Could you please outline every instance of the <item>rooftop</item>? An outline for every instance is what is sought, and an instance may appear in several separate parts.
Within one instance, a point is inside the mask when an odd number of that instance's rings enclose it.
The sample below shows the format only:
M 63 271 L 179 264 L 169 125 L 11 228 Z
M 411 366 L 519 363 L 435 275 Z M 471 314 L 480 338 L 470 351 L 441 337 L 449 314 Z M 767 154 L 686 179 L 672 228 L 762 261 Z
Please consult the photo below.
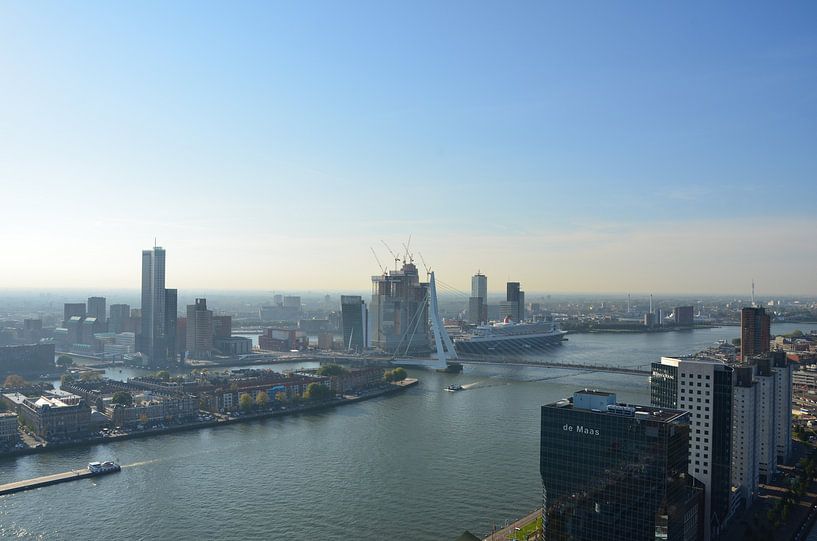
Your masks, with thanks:
M 633 417 L 638 420 L 650 419 L 662 422 L 673 422 L 684 416 L 688 415 L 687 411 L 669 408 L 662 408 L 650 406 L 615 402 L 615 393 L 596 391 L 581 390 L 574 393 L 574 397 L 564 399 L 543 406 L 547 408 L 578 410 L 591 413 L 595 415 L 606 415 L 620 417 Z M 603 409 L 599 406 L 601 401 L 592 401 L 593 409 L 575 403 L 574 399 L 581 399 L 583 394 L 586 397 L 597 397 L 603 400 Z

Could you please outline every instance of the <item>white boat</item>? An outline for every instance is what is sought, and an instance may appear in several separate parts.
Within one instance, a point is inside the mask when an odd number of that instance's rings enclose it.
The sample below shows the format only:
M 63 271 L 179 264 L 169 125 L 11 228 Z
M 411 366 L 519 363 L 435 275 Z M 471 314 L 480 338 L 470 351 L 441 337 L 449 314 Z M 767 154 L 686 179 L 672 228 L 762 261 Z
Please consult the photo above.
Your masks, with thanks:
M 450 392 L 455 392 L 460 391 L 464 389 L 461 385 L 454 384 L 447 386 L 444 390 Z
M 90 473 L 99 474 L 108 473 L 122 470 L 121 469 L 121 466 L 114 462 L 110 461 L 106 461 L 104 462 L 90 462 L 87 468 Z

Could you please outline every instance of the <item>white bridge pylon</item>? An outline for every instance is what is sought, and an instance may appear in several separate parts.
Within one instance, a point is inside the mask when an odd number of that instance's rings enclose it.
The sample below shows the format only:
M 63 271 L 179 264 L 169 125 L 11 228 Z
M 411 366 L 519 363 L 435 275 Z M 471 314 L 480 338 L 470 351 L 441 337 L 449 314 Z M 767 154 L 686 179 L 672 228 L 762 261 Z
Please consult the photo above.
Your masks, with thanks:
M 434 336 L 437 354 L 438 364 L 437 368 L 445 368 L 447 365 L 446 360 L 457 360 L 458 358 L 454 345 L 444 326 L 439 314 L 436 287 L 435 276 L 434 271 L 430 272 L 429 291 L 429 317 L 431 324 L 431 328 Z

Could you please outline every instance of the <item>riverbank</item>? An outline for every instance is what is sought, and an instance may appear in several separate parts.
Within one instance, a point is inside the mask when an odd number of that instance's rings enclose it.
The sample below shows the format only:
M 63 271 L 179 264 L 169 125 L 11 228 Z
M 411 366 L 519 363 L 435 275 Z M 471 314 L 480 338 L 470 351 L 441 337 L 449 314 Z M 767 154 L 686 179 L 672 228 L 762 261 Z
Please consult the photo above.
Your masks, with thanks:
M 404 381 L 391 383 L 386 386 L 359 395 L 330 400 L 318 403 L 295 406 L 277 410 L 257 412 L 234 417 L 221 417 L 213 421 L 199 421 L 153 429 L 140 430 L 109 436 L 95 436 L 83 439 L 57 443 L 45 444 L 41 447 L 31 447 L 20 449 L 16 449 L 0 454 L 0 460 L 28 455 L 45 453 L 70 448 L 117 442 L 132 439 L 152 437 L 173 433 L 217 427 L 265 419 L 320 411 L 357 403 L 383 396 L 391 395 L 402 392 L 409 388 L 420 384 L 418 379 L 408 378 Z

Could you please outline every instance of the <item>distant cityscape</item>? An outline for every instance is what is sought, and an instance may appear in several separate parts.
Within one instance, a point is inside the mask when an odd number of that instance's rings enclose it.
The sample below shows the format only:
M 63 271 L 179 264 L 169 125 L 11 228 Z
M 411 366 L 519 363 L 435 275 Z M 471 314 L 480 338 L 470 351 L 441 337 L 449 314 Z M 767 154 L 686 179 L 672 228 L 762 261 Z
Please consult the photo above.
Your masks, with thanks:
M 684 357 L 669 354 L 651 363 L 649 373 L 650 404 L 626 404 L 604 389 L 579 389 L 570 397 L 541 407 L 540 472 L 543 492 L 541 509 L 519 521 L 513 532 L 494 531 L 485 539 L 518 538 L 549 540 L 578 539 L 630 540 L 655 538 L 687 541 L 735 538 L 735 531 L 760 538 L 789 523 L 790 508 L 805 489 L 776 505 L 765 522 L 747 522 L 773 489 L 813 458 L 817 462 L 817 450 L 803 447 L 814 440 L 812 407 L 817 393 L 817 332 L 772 335 L 771 322 L 817 320 L 817 303 L 810 299 L 738 299 L 657 299 L 652 296 L 599 301 L 527 296 L 520 282 L 506 282 L 504 297 L 488 295 L 488 277 L 480 272 L 472 276 L 470 292 L 461 292 L 427 272 L 425 280 L 408 252 L 393 269 L 371 276 L 372 295 L 273 295 L 256 303 L 233 299 L 216 313 L 207 298 L 199 297 L 180 311 L 178 290 L 165 287 L 166 251 L 158 246 L 142 252 L 141 304 L 138 309 L 97 295 L 64 303 L 58 313 L 53 306 L 20 306 L 5 314 L 0 333 L 0 404 L 0 453 L 18 455 L 209 427 L 341 406 L 405 391 L 420 382 L 401 367 L 439 358 L 448 373 L 461 372 L 463 364 L 486 362 L 550 366 L 529 356 L 556 351 L 569 334 L 685 332 L 735 324 L 737 337 Z M 236 366 L 286 362 L 294 360 L 319 362 L 320 368 L 280 371 Z M 104 374 L 115 367 L 133 367 L 156 372 L 119 381 Z M 466 390 L 452 383 L 445 391 Z M 60 378 L 59 389 L 47 381 Z M 22 490 L 24 485 L 0 489 Z

